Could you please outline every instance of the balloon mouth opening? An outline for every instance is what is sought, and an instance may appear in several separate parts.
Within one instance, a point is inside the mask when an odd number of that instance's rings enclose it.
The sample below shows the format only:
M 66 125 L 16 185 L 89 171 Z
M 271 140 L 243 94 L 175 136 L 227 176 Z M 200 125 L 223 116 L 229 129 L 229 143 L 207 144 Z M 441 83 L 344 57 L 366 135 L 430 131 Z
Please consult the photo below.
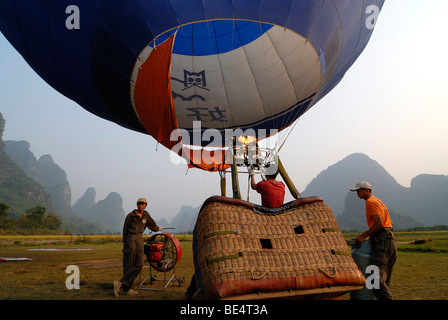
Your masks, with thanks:
M 130 94 L 131 102 L 139 118 L 139 109 L 154 109 L 146 112 L 149 119 L 155 118 L 161 104 L 143 104 L 135 100 L 137 95 L 162 96 L 161 92 L 150 92 L 154 86 L 148 81 L 144 82 L 139 74 L 152 74 L 155 82 L 167 76 L 157 74 L 159 63 L 151 65 L 147 63 L 150 56 L 161 54 L 168 42 L 172 41 L 171 54 L 166 53 L 170 82 L 170 89 L 163 91 L 163 95 L 172 97 L 173 113 L 179 129 L 187 134 L 189 139 L 182 139 L 185 145 L 199 145 L 203 147 L 227 147 L 228 131 L 242 137 L 238 143 L 250 145 L 271 136 L 287 127 L 312 105 L 321 79 L 320 61 L 315 49 L 309 41 L 299 34 L 282 26 L 247 20 L 216 20 L 196 22 L 174 28 L 159 35 L 148 44 L 141 52 L 135 63 L 130 83 Z M 161 125 L 154 125 L 154 129 L 159 133 Z M 171 128 L 166 127 L 167 136 Z M 284 72 L 287 68 L 292 72 Z M 199 135 L 201 139 L 194 139 Z

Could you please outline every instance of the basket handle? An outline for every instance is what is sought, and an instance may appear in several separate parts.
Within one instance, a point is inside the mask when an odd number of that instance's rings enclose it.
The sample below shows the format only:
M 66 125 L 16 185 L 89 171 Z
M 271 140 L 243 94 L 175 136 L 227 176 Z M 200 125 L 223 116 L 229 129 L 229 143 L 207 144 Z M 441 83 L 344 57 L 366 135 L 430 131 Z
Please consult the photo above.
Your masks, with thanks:
M 333 269 L 333 273 L 335 274 L 331 275 L 324 270 L 320 268 L 318 268 L 319 271 L 329 278 L 335 278 L 337 273 L 337 271 L 335 267 L 330 267 L 330 269 Z
M 254 274 L 255 270 L 250 270 L 251 276 L 252 276 L 252 280 L 258 280 L 265 277 L 269 272 L 270 271 L 266 271 L 261 274 L 262 275 L 256 276 Z

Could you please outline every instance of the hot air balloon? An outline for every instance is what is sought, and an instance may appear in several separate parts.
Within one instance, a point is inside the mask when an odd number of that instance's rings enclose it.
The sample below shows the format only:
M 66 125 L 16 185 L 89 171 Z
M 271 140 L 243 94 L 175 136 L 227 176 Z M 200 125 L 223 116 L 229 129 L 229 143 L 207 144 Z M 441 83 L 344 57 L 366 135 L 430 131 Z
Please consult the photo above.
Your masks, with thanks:
M 211 171 L 223 171 L 235 164 L 236 136 L 229 145 L 229 133 L 237 132 L 247 139 L 250 135 L 258 142 L 289 127 L 336 86 L 367 45 L 384 0 L 347 0 L 341 1 L 319 0 L 104 0 L 9 0 L 0 2 L 0 30 L 27 62 L 49 85 L 93 114 L 129 129 L 151 135 L 161 144 L 187 159 L 189 166 Z M 287 183 L 295 197 L 300 198 L 292 183 Z M 243 157 L 247 154 L 248 143 L 244 142 Z M 214 147 L 214 151 L 208 151 L 202 147 Z M 323 273 L 331 276 L 332 272 Z

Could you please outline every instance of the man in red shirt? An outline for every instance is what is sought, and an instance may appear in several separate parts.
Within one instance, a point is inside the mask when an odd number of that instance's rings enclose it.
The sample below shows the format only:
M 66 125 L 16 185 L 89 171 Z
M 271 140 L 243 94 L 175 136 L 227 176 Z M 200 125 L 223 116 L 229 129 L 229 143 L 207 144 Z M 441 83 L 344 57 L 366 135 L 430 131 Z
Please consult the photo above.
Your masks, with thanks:
M 261 194 L 262 202 L 262 206 L 274 208 L 283 205 L 285 193 L 285 187 L 284 183 L 280 181 L 276 181 L 277 173 L 270 175 L 266 175 L 266 181 L 261 181 L 255 184 L 254 173 L 250 167 L 248 171 L 251 178 L 251 188 L 255 190 Z
M 397 257 L 397 249 L 392 229 L 393 225 L 387 208 L 381 200 L 371 194 L 372 186 L 367 182 L 363 181 L 356 184 L 355 188 L 350 189 L 350 191 L 356 191 L 359 198 L 365 200 L 366 208 L 366 216 L 369 229 L 355 239 L 361 244 L 369 236 L 372 243 L 373 251 L 370 260 L 370 264 L 378 267 L 380 274 L 380 288 L 373 291 L 378 300 L 392 300 L 392 295 L 389 286 L 393 267 Z

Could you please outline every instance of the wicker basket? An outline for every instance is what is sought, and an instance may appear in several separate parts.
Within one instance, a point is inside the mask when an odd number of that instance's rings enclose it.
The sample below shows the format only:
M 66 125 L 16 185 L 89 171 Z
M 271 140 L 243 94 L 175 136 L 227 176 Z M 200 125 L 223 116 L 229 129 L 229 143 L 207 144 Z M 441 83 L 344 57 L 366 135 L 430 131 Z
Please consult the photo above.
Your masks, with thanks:
M 304 198 L 290 202 L 279 208 L 269 209 L 241 200 L 222 197 L 213 197 L 206 200 L 201 209 L 195 226 L 193 244 L 194 257 L 197 286 L 202 290 L 203 298 L 214 299 L 239 299 L 276 298 L 298 296 L 306 297 L 339 296 L 349 291 L 362 288 L 365 282 L 365 278 L 356 265 L 330 208 L 318 197 Z

